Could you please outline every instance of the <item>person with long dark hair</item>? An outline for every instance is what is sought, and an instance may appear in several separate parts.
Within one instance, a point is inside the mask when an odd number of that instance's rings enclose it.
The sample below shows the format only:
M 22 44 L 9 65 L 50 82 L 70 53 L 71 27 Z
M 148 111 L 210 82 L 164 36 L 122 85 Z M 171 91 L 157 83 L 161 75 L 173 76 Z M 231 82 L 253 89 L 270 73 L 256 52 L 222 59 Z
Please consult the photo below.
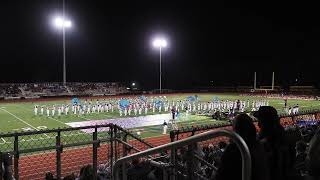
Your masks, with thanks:
M 262 143 L 265 150 L 267 154 L 267 162 L 270 172 L 270 176 L 275 180 L 283 180 L 287 178 L 289 174 L 290 168 L 290 156 L 288 152 L 289 148 L 286 138 L 284 129 L 280 123 L 280 119 L 276 109 L 270 106 L 261 106 L 258 111 L 253 114 L 258 120 L 258 125 L 261 129 L 258 136 L 259 141 Z
M 269 176 L 268 172 L 269 172 L 266 164 L 265 153 L 263 147 L 257 139 L 256 136 L 256 129 L 254 125 L 251 117 L 246 114 L 240 114 L 233 120 L 233 127 L 234 131 L 240 135 L 248 146 L 251 156 L 252 166 L 251 173 L 251 180 L 270 180 Z M 218 169 L 215 179 L 218 180 L 241 180 L 242 170 L 242 161 L 240 151 L 234 142 L 230 142 L 230 143 L 225 150 L 223 154 L 221 159 L 221 163 Z

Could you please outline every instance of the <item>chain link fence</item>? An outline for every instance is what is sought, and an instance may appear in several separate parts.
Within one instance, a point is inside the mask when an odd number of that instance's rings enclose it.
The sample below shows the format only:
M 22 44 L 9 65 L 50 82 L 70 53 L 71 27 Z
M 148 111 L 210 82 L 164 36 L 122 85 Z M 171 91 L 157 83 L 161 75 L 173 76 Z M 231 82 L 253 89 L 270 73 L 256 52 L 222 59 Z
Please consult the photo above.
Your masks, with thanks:
M 183 127 L 178 129 L 179 130 L 174 130 L 170 131 L 170 138 L 171 142 L 187 138 L 196 134 L 198 134 L 214 129 L 223 130 L 221 129 L 232 130 L 232 125 L 231 120 L 212 125 L 190 126 Z M 288 115 L 280 115 L 280 122 L 282 126 L 287 127 L 285 126 L 297 125 L 300 121 L 309 122 L 316 122 L 320 121 L 320 114 L 319 110 L 308 110 L 310 111 L 305 111 L 298 113 L 300 114 Z M 216 145 L 217 143 L 222 141 L 227 142 L 228 140 L 223 137 L 221 138 L 217 138 L 217 140 L 216 141 L 212 141 L 213 145 Z M 254 122 L 255 125 L 258 131 L 259 131 L 258 123 Z
M 150 143 L 146 142 L 132 133 L 114 124 L 108 124 L 106 125 L 101 125 L 71 128 L 58 129 L 24 132 L 16 133 L 0 134 L 0 137 L 3 141 L 0 147 L 1 161 L 1 165 L 5 160 L 2 155 L 7 155 L 11 157 L 9 161 L 12 166 L 12 174 L 15 179 L 30 180 L 44 179 L 47 172 L 49 172 L 58 179 L 60 179 L 72 173 L 78 174 L 79 170 L 85 165 L 92 165 L 93 169 L 93 179 L 97 179 L 97 170 L 100 165 L 109 166 L 111 167 L 114 162 L 121 157 L 154 147 Z M 2 176 L 0 176 L 0 180 L 2 180 Z M 2 174 L 2 168 L 0 168 Z

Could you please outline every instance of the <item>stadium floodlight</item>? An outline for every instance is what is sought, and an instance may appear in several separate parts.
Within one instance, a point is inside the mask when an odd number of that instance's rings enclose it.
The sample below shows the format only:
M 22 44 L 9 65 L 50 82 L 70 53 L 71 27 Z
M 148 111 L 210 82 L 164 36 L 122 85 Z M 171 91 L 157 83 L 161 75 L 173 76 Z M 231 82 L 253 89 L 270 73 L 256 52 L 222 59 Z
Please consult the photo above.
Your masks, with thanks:
M 153 42 L 153 46 L 157 48 L 163 48 L 167 46 L 167 41 L 165 39 L 161 38 L 156 38 Z
M 159 78 L 159 90 L 161 94 L 162 88 L 162 79 L 161 75 L 162 77 L 161 62 L 161 56 L 162 48 L 163 48 L 167 47 L 167 43 L 166 39 L 161 37 L 158 37 L 154 39 L 152 44 L 154 44 L 152 45 L 156 48 L 159 48 L 160 55 L 159 60 L 160 65 Z
M 66 28 L 71 28 L 72 26 L 72 22 L 69 20 L 62 17 L 56 16 L 58 17 L 56 17 L 53 19 L 53 23 L 54 27 L 61 29 Z
M 135 86 L 137 84 L 134 82 L 133 81 L 132 86 Z
M 52 19 L 52 23 L 55 28 L 60 29 L 62 30 L 63 48 L 63 85 L 66 85 L 66 57 L 65 36 L 65 29 L 70 28 L 73 26 L 72 21 L 66 18 L 65 15 L 65 5 L 64 0 L 62 2 L 63 8 L 63 12 L 62 16 L 56 16 Z
M 65 38 L 65 29 L 70 28 L 72 27 L 72 23 L 71 20 L 66 19 L 63 12 L 63 16 L 55 16 L 57 17 L 53 18 L 52 23 L 55 28 L 62 29 L 63 43 L 63 83 L 65 86 L 66 82 L 66 57 Z

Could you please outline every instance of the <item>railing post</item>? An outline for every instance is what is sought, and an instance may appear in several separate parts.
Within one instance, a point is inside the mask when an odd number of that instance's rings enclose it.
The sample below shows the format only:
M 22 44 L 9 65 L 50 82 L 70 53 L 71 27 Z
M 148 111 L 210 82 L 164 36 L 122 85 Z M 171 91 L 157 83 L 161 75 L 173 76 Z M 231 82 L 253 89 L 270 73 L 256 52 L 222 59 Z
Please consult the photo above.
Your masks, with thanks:
M 122 178 L 123 180 L 127 180 L 127 170 L 126 163 L 123 163 L 122 166 Z M 123 157 L 127 156 L 127 154 L 128 154 L 126 145 L 123 144 Z M 125 133 L 122 139 L 124 142 L 127 142 L 127 134 Z
M 110 150 L 109 148 L 110 154 L 110 167 L 113 167 L 113 140 L 114 142 L 113 137 L 114 139 L 113 134 L 113 129 L 114 127 L 112 123 L 110 126 Z M 113 168 L 111 168 L 111 174 L 113 174 Z
M 168 176 L 167 169 L 165 168 L 163 168 L 163 180 L 168 180 Z
M 97 152 L 99 144 L 97 136 L 98 132 L 97 131 L 97 127 L 95 127 L 95 129 L 93 133 L 93 158 L 92 156 L 93 160 L 93 179 L 96 180 L 97 178 L 97 165 L 98 159 L 97 161 L 98 152 Z
M 62 179 L 61 178 L 61 155 L 62 151 L 61 140 L 61 131 L 62 130 L 58 129 L 56 139 L 56 174 L 57 174 L 56 176 L 58 180 Z
M 115 147 L 114 151 L 115 157 L 115 161 L 117 161 L 118 157 L 118 142 L 116 141 L 114 141 L 114 147 Z M 114 135 L 113 133 L 114 138 L 117 138 L 117 127 L 114 127 Z
M 195 134 L 195 128 L 192 128 L 192 131 L 191 136 L 194 136 Z
M 123 146 L 123 157 L 127 156 L 128 152 L 127 148 L 124 144 Z M 122 139 L 124 142 L 127 142 L 127 134 L 125 133 Z
M 170 131 L 170 138 L 171 142 L 174 142 L 175 140 L 175 135 L 174 131 Z
M 176 152 L 175 148 L 171 148 L 171 153 L 170 162 L 172 167 L 171 168 L 170 176 L 170 180 L 175 180 L 175 176 L 176 160 L 175 161 L 176 157 Z M 174 142 L 175 140 L 175 134 L 177 134 L 177 141 L 178 139 L 178 134 L 180 133 L 174 133 L 179 131 L 170 131 L 170 136 L 171 142 Z M 166 169 L 164 169 L 163 172 L 163 179 L 168 179 L 168 175 L 166 171 Z
M 196 169 L 195 163 L 197 163 L 197 160 L 194 158 L 195 148 L 197 148 L 197 144 L 196 143 L 188 145 L 187 156 L 188 157 L 187 160 L 186 165 L 187 163 L 188 179 L 192 180 L 197 179 L 194 172 L 198 170 L 199 169 Z
M 2 179 L 3 175 L 4 172 L 2 167 L 3 161 L 3 155 L 1 151 L 0 154 L 0 180 L 4 179 L 3 178 Z
M 180 130 L 176 131 L 175 135 L 176 133 L 176 139 L 178 142 L 179 138 L 179 133 L 180 135 L 179 131 Z
M 15 135 L 14 138 L 14 176 L 16 180 L 19 180 L 19 140 L 18 135 Z

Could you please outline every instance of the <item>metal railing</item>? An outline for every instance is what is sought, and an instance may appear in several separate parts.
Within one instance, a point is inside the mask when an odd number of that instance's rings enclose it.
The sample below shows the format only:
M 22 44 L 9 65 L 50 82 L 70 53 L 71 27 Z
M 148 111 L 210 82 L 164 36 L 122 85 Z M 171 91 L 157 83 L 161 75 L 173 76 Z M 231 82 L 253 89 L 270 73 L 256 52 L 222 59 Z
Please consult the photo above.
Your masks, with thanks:
M 130 150 L 134 150 L 135 152 L 153 147 L 150 143 L 145 142 L 144 140 L 119 126 L 112 124 L 107 124 L 103 125 L 87 126 L 81 127 L 69 128 L 45 130 L 24 132 L 20 132 L 4 134 L 0 134 L 0 138 L 8 142 L 0 145 L 0 154 L 11 154 L 13 161 L 13 175 L 16 180 L 23 179 L 43 179 L 46 172 L 51 171 L 57 179 L 62 179 L 62 177 L 70 173 L 78 172 L 83 165 L 91 164 L 93 168 L 93 179 L 97 179 L 97 166 L 108 162 L 112 165 L 119 157 L 126 156 Z M 4 160 L 0 158 L 0 165 Z M 1 167 L 0 173 L 3 172 Z M 0 180 L 2 180 L 2 176 L 0 176 Z
M 170 131 L 170 136 L 171 142 L 172 142 L 192 136 L 199 133 L 215 129 L 227 129 L 227 130 L 232 128 L 232 123 L 229 121 L 225 121 L 224 123 L 208 125 L 190 126 L 185 126 L 175 130 Z M 305 120 L 309 120 L 320 121 L 320 111 L 318 110 L 305 110 L 307 111 L 302 111 L 297 114 L 289 115 L 280 114 L 280 122 L 282 126 L 292 125 L 296 124 L 298 120 L 302 119 Z
M 251 174 L 251 158 L 248 147 L 242 138 L 237 134 L 231 131 L 227 130 L 213 130 L 203 133 L 181 140 L 173 142 L 153 148 L 134 154 L 118 159 L 115 163 L 113 167 L 113 180 L 120 180 L 120 168 L 122 165 L 122 169 L 125 169 L 125 165 L 130 161 L 139 158 L 156 154 L 163 151 L 170 150 L 171 152 L 171 161 L 167 167 L 172 167 L 171 175 L 170 179 L 175 179 L 176 174 L 174 173 L 176 168 L 175 163 L 175 150 L 180 147 L 187 146 L 192 147 L 193 144 L 203 141 L 211 139 L 216 137 L 223 136 L 230 137 L 240 150 L 241 155 L 242 159 L 242 180 L 250 180 Z M 191 179 L 197 175 L 192 171 L 188 171 L 189 173 L 187 177 Z M 126 180 L 125 171 L 122 171 L 123 177 L 122 175 L 122 180 Z M 193 155 L 195 153 L 190 153 L 189 155 Z M 202 179 L 204 178 L 197 176 Z

